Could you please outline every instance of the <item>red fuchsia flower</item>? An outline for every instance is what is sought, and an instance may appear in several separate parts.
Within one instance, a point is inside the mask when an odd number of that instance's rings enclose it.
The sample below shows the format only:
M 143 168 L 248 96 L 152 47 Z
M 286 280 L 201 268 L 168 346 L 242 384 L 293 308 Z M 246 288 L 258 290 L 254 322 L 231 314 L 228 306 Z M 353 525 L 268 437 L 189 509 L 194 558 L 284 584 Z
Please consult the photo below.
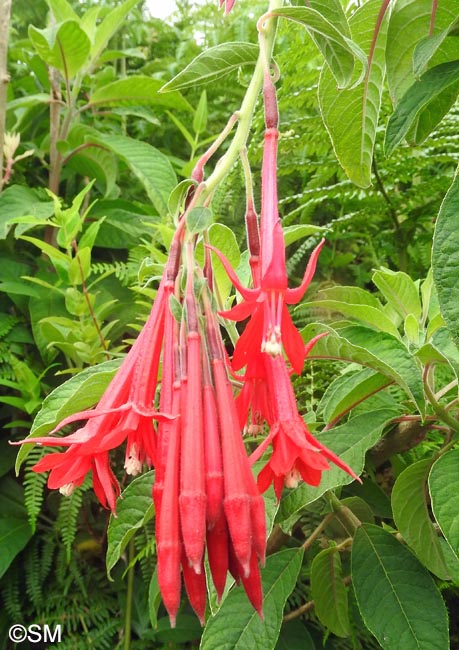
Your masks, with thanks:
M 310 485 L 319 485 L 323 471 L 330 469 L 329 462 L 333 462 L 356 480 L 361 481 L 351 468 L 313 436 L 298 411 L 296 400 L 288 369 L 282 356 L 273 358 L 265 354 L 264 356 L 272 416 L 269 433 L 267 437 L 251 456 L 251 462 L 255 463 L 271 443 L 273 450 L 271 457 L 259 474 L 257 480 L 259 491 L 264 492 L 272 482 L 277 497 L 279 500 L 284 485 L 289 488 L 296 487 L 301 480 Z
M 153 490 L 157 513 L 156 528 L 159 584 L 165 606 L 173 626 L 180 602 L 181 588 L 181 574 L 191 604 L 203 624 L 205 615 L 206 597 L 206 580 L 203 564 L 206 546 L 211 575 L 219 598 L 223 595 L 228 569 L 245 587 L 249 598 L 261 615 L 262 599 L 258 562 L 264 560 L 265 546 L 265 526 L 264 503 L 259 493 L 243 443 L 218 325 L 205 289 L 198 301 L 194 288 L 197 269 L 194 263 L 192 242 L 188 242 L 186 267 L 187 277 L 185 295 L 181 298 L 179 285 L 175 297 L 182 302 L 182 313 L 187 315 L 177 324 L 167 308 L 165 320 L 166 335 L 164 344 L 162 381 L 174 380 L 172 392 L 165 386 L 161 388 L 160 408 L 170 408 L 175 418 L 169 421 L 160 422 L 158 427 L 157 466 L 158 483 Z
M 172 417 L 157 412 L 153 407 L 163 338 L 165 307 L 168 303 L 177 269 L 177 259 L 181 234 L 179 230 L 171 249 L 168 263 L 149 317 L 143 329 L 95 408 L 79 412 L 66 418 L 52 431 L 50 436 L 32 437 L 15 444 L 32 443 L 55 447 L 67 447 L 66 452 L 56 452 L 44 457 L 32 469 L 37 472 L 51 470 L 48 482 L 50 489 L 59 488 L 62 493 L 68 495 L 82 483 L 87 473 L 92 470 L 94 490 L 102 505 L 109 508 L 115 513 L 117 498 L 120 492 L 118 483 L 110 467 L 108 452 L 127 441 L 125 467 L 127 473 L 135 475 L 140 472 L 143 464 L 153 465 L 156 460 L 156 443 L 152 419 L 163 420 Z M 87 420 L 86 424 L 75 432 L 65 437 L 52 437 L 62 427 L 81 420 Z
M 312 279 L 324 240 L 314 249 L 309 261 L 301 284 L 296 288 L 288 288 L 288 283 L 285 254 L 285 241 L 278 211 L 277 184 L 277 161 L 278 121 L 277 104 L 274 85 L 270 77 L 266 73 L 264 91 L 266 131 L 265 132 L 262 169 L 260 235 L 260 247 L 255 253 L 257 234 L 253 219 L 246 218 L 254 284 L 254 288 L 250 289 L 243 286 L 226 258 L 216 249 L 212 249 L 217 254 L 233 284 L 243 297 L 242 301 L 230 310 L 221 312 L 221 315 L 231 320 L 242 321 L 250 316 L 250 320 L 236 346 L 233 359 L 233 366 L 236 371 L 246 365 L 254 347 L 274 357 L 281 354 L 283 348 L 295 372 L 301 373 L 305 357 L 303 341 L 290 316 L 287 305 L 296 304 L 301 300 Z

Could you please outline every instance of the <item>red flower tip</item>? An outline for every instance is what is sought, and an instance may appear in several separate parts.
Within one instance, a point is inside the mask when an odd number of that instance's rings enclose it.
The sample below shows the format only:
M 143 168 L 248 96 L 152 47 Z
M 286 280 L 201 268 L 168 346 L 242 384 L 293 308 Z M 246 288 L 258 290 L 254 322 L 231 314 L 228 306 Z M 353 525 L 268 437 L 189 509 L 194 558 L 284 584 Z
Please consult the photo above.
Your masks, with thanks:
M 248 574 L 241 574 L 241 580 L 249 600 L 261 619 L 264 620 L 263 609 L 262 611 L 263 601 L 263 596 L 260 573 L 257 558 L 255 553 L 252 553 L 250 561 L 249 570 Z
M 207 593 L 206 586 L 206 578 L 203 564 L 199 567 L 200 571 L 196 571 L 188 565 L 186 557 L 182 553 L 182 569 L 185 586 L 190 604 L 197 615 L 202 627 L 205 623 L 206 597 Z
M 212 528 L 207 530 L 207 547 L 208 559 L 214 585 L 217 593 L 218 601 L 220 602 L 225 588 L 229 561 L 228 558 L 229 551 L 228 546 L 228 530 L 225 517 L 222 512 L 220 517 Z

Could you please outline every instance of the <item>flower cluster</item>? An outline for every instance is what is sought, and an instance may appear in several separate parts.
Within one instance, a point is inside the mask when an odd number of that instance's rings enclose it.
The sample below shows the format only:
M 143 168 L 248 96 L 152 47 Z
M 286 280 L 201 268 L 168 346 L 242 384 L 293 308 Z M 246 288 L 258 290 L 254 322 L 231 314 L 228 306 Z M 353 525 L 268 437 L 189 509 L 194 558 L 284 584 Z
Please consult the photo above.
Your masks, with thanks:
M 188 224 L 192 206 L 199 200 L 204 164 L 215 149 L 210 148 L 198 164 L 198 187 L 189 190 L 184 213 L 179 220 L 154 304 L 147 322 L 97 406 L 64 419 L 49 436 L 30 438 L 25 441 L 65 449 L 46 455 L 33 469 L 38 472 L 50 470 L 48 486 L 69 495 L 91 471 L 94 490 L 101 504 L 115 514 L 120 488 L 111 466 L 110 451 L 126 443 L 125 471 L 134 476 L 146 465 L 155 467 L 154 499 L 156 514 L 158 581 L 165 606 L 174 625 L 180 602 L 182 578 L 191 604 L 203 624 L 206 606 L 206 580 L 204 568 L 205 553 L 218 597 L 222 597 L 228 572 L 242 585 L 255 609 L 262 615 L 262 592 L 259 566 L 264 563 L 266 538 L 264 501 L 261 494 L 272 484 L 279 500 L 284 487 L 295 487 L 300 480 L 317 486 L 330 461 L 357 479 L 351 469 L 312 436 L 300 415 L 290 377 L 292 370 L 300 374 L 306 356 L 319 337 L 305 345 L 291 318 L 287 305 L 299 303 L 312 278 L 323 241 L 314 249 L 299 288 L 291 289 L 287 283 L 284 236 L 278 212 L 277 173 L 278 116 L 275 88 L 268 71 L 264 81 L 265 131 L 262 171 L 260 220 L 255 211 L 251 190 L 247 192 L 246 226 L 253 287 L 243 287 L 224 255 L 214 249 L 243 300 L 219 317 L 239 321 L 249 319 L 229 361 L 214 305 L 211 254 L 208 246 L 203 269 L 194 260 L 198 236 Z M 249 459 L 241 432 L 263 433 L 266 425 L 269 433 Z M 271 448 L 271 454 L 255 481 L 251 466 Z M 83 420 L 87 421 L 68 436 L 53 436 L 62 427 Z M 228 12 L 234 3 L 228 0 L 224 4 Z M 237 396 L 233 384 L 243 385 Z
M 275 86 L 267 70 L 264 82 L 265 128 L 262 175 L 260 228 L 250 196 L 246 210 L 247 236 L 251 262 L 253 289 L 243 287 L 225 256 L 216 251 L 234 285 L 244 299 L 229 311 L 221 312 L 222 316 L 237 321 L 251 317 L 236 345 L 232 361 L 233 371 L 237 372 L 245 367 L 244 386 L 237 400 L 240 423 L 253 432 L 262 431 L 265 422 L 269 428 L 269 434 L 250 459 L 255 463 L 271 443 L 273 448 L 271 457 L 258 476 L 258 487 L 262 493 L 272 484 L 279 499 L 284 485 L 295 488 L 301 479 L 316 487 L 320 482 L 322 471 L 328 469 L 330 460 L 359 481 L 355 473 L 331 451 L 322 445 L 312 436 L 298 410 L 287 361 L 295 372 L 301 373 L 307 355 L 322 334 L 305 345 L 300 334 L 293 324 L 287 305 L 299 302 L 310 284 L 324 240 L 313 251 L 300 286 L 294 289 L 288 288 L 284 237 L 278 211 L 277 180 L 278 113 Z

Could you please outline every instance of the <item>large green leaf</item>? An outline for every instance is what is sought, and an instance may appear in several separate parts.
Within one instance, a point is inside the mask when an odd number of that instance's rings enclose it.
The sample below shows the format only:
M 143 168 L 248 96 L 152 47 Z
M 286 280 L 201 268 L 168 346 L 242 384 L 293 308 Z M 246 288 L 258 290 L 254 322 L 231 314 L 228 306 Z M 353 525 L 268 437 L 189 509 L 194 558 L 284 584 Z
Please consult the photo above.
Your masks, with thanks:
M 385 376 L 368 368 L 363 368 L 356 372 L 342 374 L 330 384 L 326 389 L 318 408 L 318 413 L 321 413 L 325 422 L 329 423 L 339 416 L 347 412 L 376 392 L 389 385 L 392 381 Z
M 113 152 L 98 144 L 92 143 L 100 137 L 98 130 L 81 123 L 77 123 L 72 126 L 66 140 L 59 143 L 60 152 L 62 153 L 64 166 L 74 170 L 78 174 L 94 179 L 105 191 L 105 195 L 109 195 L 115 186 L 118 172 L 118 161 Z
M 78 16 L 69 3 L 65 0 L 46 0 L 48 5 L 50 8 L 57 23 L 62 22 L 67 20 L 80 21 Z
M 350 624 L 348 612 L 348 599 L 347 590 L 342 579 L 342 571 L 340 554 L 334 546 L 321 551 L 315 556 L 311 566 L 311 573 L 310 578 L 313 598 L 315 605 L 315 612 L 320 621 L 334 634 L 341 637 L 346 637 L 350 635 Z
M 376 444 L 381 437 L 385 425 L 399 413 L 391 409 L 379 409 L 354 417 L 344 424 L 316 436 L 319 441 L 333 451 L 359 475 L 363 471 L 366 451 Z M 296 488 L 285 492 L 281 501 L 276 518 L 276 522 L 284 522 L 308 504 L 316 500 L 328 490 L 350 483 L 354 479 L 338 467 L 331 465 L 330 470 L 323 473 L 320 485 L 315 487 L 302 483 Z
M 192 109 L 190 105 L 178 91 L 167 95 L 159 93 L 162 82 L 153 78 L 141 75 L 132 75 L 132 76 L 112 82 L 96 89 L 90 97 L 90 105 L 110 105 L 123 106 L 128 105 L 135 106 L 144 104 L 158 106 L 171 109 L 191 111 Z
M 388 269 L 382 269 L 375 272 L 372 277 L 373 282 L 384 296 L 392 308 L 403 318 L 411 314 L 418 320 L 421 316 L 422 311 L 421 302 L 419 296 L 419 291 L 416 285 L 409 275 L 401 271 L 394 272 Z
M 433 514 L 447 541 L 458 559 L 459 559 L 459 450 L 455 449 L 441 456 L 433 465 L 428 480 Z
M 341 0 L 310 0 L 307 4 L 318 12 L 344 36 L 351 39 L 351 34 L 347 18 Z
M 84 65 L 87 61 L 91 45 L 88 37 L 75 20 L 69 21 L 68 20 L 54 26 L 42 30 L 37 28 L 32 25 L 29 28 L 29 36 L 34 47 L 41 58 L 48 64 L 58 69 L 68 78 L 72 78 Z
M 357 529 L 352 548 L 352 580 L 359 610 L 366 625 L 375 636 L 385 650 L 448 650 L 449 644 L 447 613 L 444 602 L 432 577 L 406 547 L 398 542 L 391 534 L 380 527 L 370 524 L 364 524 Z
M 37 224 L 53 215 L 54 211 L 54 203 L 45 195 L 32 188 L 20 185 L 12 185 L 4 190 L 0 195 L 0 239 L 5 239 L 12 225 L 18 217 L 30 216 L 37 220 Z M 23 228 L 21 232 L 25 232 Z
M 426 495 L 427 479 L 432 463 L 432 459 L 425 459 L 411 465 L 400 474 L 395 483 L 391 495 L 394 520 L 399 531 L 406 542 L 413 550 L 419 559 L 429 570 L 442 579 L 446 579 L 450 577 L 445 561 L 438 534 L 430 518 Z
M 445 327 L 439 327 L 434 333 L 430 341 L 419 348 L 416 352 L 416 356 L 426 365 L 430 363 L 437 363 L 448 364 L 458 379 L 459 377 L 459 351 L 453 341 L 449 330 Z
M 247 598 L 242 587 L 233 588 L 229 593 L 217 614 L 209 619 L 205 627 L 200 646 L 200 650 L 265 650 L 275 647 L 280 631 L 285 603 L 293 589 L 301 566 L 303 554 L 302 549 L 287 549 L 268 557 L 265 568 L 261 571 L 264 597 L 263 606 L 264 619 L 263 621 L 247 602 Z
M 454 38 L 447 38 L 447 34 L 459 11 L 459 0 L 453 0 L 447 3 L 439 3 L 436 9 L 433 30 L 431 36 L 431 18 L 434 7 L 432 0 L 398 0 L 393 5 L 389 27 L 386 56 L 389 89 L 395 106 L 412 92 L 417 92 L 414 85 L 417 77 L 429 68 L 457 59 L 457 45 Z M 455 101 L 459 87 L 459 83 L 455 82 L 437 93 L 424 106 L 420 105 L 416 115 L 406 136 L 408 141 L 419 144 L 428 136 Z
M 324 325 L 311 324 L 302 330 L 302 335 L 305 340 L 310 340 L 320 332 L 328 332 L 328 336 L 323 337 L 318 341 L 309 355 L 310 358 L 330 358 L 351 361 L 367 366 L 393 380 L 404 389 L 417 405 L 421 413 L 425 413 L 425 401 L 421 369 L 405 345 L 399 340 L 389 334 L 358 325 L 352 325 L 336 331 Z
M 385 70 L 384 55 L 387 21 L 384 19 L 377 39 L 371 65 L 362 84 L 350 89 L 337 90 L 335 79 L 327 65 L 323 67 L 319 83 L 319 101 L 322 117 L 331 139 L 337 158 L 351 180 L 359 186 L 366 187 L 370 185 L 373 151 L 378 121 Z M 349 22 L 353 39 L 362 50 L 368 55 L 372 43 L 375 25 L 381 5 L 381 0 L 370 0 L 356 10 Z
M 388 30 L 386 53 L 387 77 L 390 93 L 393 103 L 396 104 L 415 81 L 415 72 L 413 61 L 415 49 L 420 40 L 429 36 L 433 0 L 397 0 L 392 6 Z M 459 0 L 451 0 L 438 3 L 435 20 L 434 36 L 450 25 L 459 13 Z M 431 66 L 456 58 L 453 51 L 457 51 L 457 46 L 452 42 L 448 43 L 442 42 L 437 49 L 437 55 L 428 62 Z M 416 72 L 419 72 L 419 66 L 416 66 Z
M 420 75 L 427 66 L 432 58 L 443 44 L 452 31 L 457 30 L 458 18 L 454 17 L 453 21 L 442 31 L 423 38 L 416 45 L 413 56 L 413 70 L 416 75 Z M 457 46 L 457 42 L 453 44 Z M 456 38 L 457 34 L 453 37 Z
M 396 337 L 399 337 L 398 329 L 394 323 L 384 312 L 382 307 L 376 308 L 366 304 L 357 304 L 343 301 L 326 299 L 319 299 L 312 302 L 302 304 L 302 309 L 322 309 L 344 315 L 350 319 L 359 321 L 376 329 L 390 334 Z
M 429 107 L 431 113 L 436 110 L 436 118 L 430 120 L 431 128 L 433 129 L 456 99 L 459 88 L 459 60 L 442 63 L 428 70 L 409 88 L 397 104 L 394 112 L 390 117 L 386 132 L 385 145 L 386 154 L 390 155 L 396 147 L 404 138 L 421 112 Z M 442 104 L 441 111 L 435 108 L 434 100 L 438 100 L 439 96 L 450 88 L 449 101 Z M 423 129 L 424 136 L 429 135 Z M 416 142 L 421 141 L 418 135 Z
M 459 273 L 459 171 L 457 171 L 452 184 L 445 197 L 441 206 L 436 223 L 433 241 L 432 258 L 433 277 L 438 297 L 441 313 L 455 343 L 459 348 L 459 284 L 457 280 Z
M 125 2 L 119 6 L 106 8 L 106 14 L 102 21 L 97 27 L 91 49 L 91 64 L 94 65 L 110 40 L 114 35 L 123 25 L 126 17 L 131 10 L 141 0 L 125 0 Z
M 151 520 L 154 514 L 154 506 L 152 498 L 152 488 L 154 480 L 154 471 L 152 470 L 134 479 L 123 492 L 117 503 L 117 517 L 111 515 L 107 535 L 107 548 L 106 561 L 107 573 L 109 577 L 112 569 L 120 558 L 127 544 L 137 530 Z
M 21 485 L 10 477 L 6 475 L 0 482 L 0 578 L 1 578 L 19 552 L 26 546 L 32 535 L 32 530 L 28 521 L 26 511 L 24 505 L 24 491 Z
M 53 390 L 45 399 L 42 406 L 33 423 L 28 439 L 46 435 L 51 431 L 66 417 L 75 413 L 89 408 L 95 404 L 100 398 L 115 374 L 122 360 L 116 359 L 87 368 L 71 378 Z M 31 449 L 31 445 L 27 444 L 22 446 L 19 452 L 16 463 L 16 471 L 18 472 L 22 463 Z
M 348 86 L 353 78 L 356 57 L 360 62 L 363 73 L 366 68 L 366 56 L 363 51 L 346 36 L 336 28 L 334 22 L 330 22 L 321 12 L 311 7 L 284 7 L 271 11 L 270 15 L 282 17 L 303 25 L 308 31 L 324 57 L 335 80 L 340 88 Z M 339 13 L 334 11 L 329 13 L 338 14 L 338 20 L 342 19 L 342 8 Z M 345 31 L 349 33 L 349 28 Z
M 168 157 L 146 142 L 142 142 L 126 136 L 108 135 L 98 141 L 100 145 L 111 150 L 124 161 L 142 184 L 153 205 L 161 216 L 167 216 L 167 206 L 169 195 L 177 183 L 176 176 Z
M 242 66 L 247 65 L 254 65 L 258 57 L 258 46 L 250 43 L 238 42 L 230 42 L 221 44 L 210 48 L 201 53 L 179 73 L 171 80 L 162 87 L 162 92 L 176 90 L 180 90 L 215 81 L 225 75 L 237 70 Z
M 289 621 L 282 626 L 278 641 L 275 647 L 275 650 L 317 650 L 314 642 L 308 630 L 301 620 L 296 619 Z

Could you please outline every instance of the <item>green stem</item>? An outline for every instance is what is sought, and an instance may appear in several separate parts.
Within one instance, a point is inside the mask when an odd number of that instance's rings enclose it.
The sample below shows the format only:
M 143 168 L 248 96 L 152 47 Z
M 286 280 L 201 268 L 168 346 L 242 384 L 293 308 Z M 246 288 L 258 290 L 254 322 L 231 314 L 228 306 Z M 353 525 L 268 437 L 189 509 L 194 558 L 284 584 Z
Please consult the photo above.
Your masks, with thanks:
M 457 434 L 459 433 L 459 422 L 454 417 L 449 414 L 448 410 L 437 401 L 436 396 L 430 382 L 431 382 L 434 367 L 431 363 L 425 366 L 424 377 L 424 386 L 426 395 L 434 411 L 440 420 L 441 420 L 446 424 Z
M 202 204 L 209 197 L 218 185 L 229 172 L 240 155 L 240 151 L 245 147 L 248 139 L 253 114 L 257 100 L 263 84 L 263 79 L 266 62 L 266 52 L 271 54 L 273 46 L 277 23 L 277 18 L 271 18 L 266 21 L 264 29 L 265 45 L 264 52 L 260 51 L 253 75 L 238 113 L 239 121 L 234 137 L 226 152 L 219 161 L 214 171 L 204 183 L 204 187 L 201 197 Z M 285 0 L 270 0 L 268 13 L 283 6 Z
M 127 580 L 126 609 L 125 607 L 124 639 L 124 650 L 130 650 L 131 642 L 132 605 L 133 604 L 134 584 L 134 569 L 133 562 L 135 550 L 133 538 L 131 539 L 128 548 L 128 560 L 129 566 Z

